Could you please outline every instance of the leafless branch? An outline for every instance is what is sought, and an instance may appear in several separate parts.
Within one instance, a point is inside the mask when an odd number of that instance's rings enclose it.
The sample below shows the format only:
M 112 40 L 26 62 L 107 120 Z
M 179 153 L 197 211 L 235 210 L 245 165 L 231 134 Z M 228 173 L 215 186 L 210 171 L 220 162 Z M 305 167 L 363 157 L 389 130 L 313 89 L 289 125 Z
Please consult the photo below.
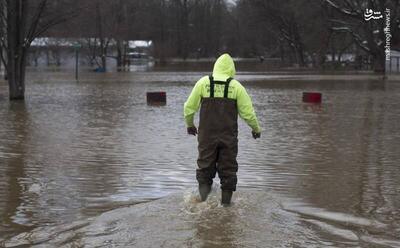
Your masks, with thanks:
M 335 2 L 332 0 L 321 0 L 323 1 L 330 5 L 332 7 L 339 12 L 343 14 L 354 18 L 358 18 L 362 17 L 362 14 L 358 12 L 358 11 L 353 8 L 349 9 L 348 8 L 344 8 L 340 6 Z M 347 0 L 347 5 L 351 5 L 350 4 Z
M 343 26 L 341 27 L 332 27 L 331 29 L 336 32 L 343 32 L 351 34 L 351 35 L 353 39 L 359 46 L 361 48 L 367 52 L 371 52 L 371 50 L 366 44 L 363 40 L 360 35 L 356 34 L 350 27 Z
M 42 0 L 37 7 L 37 8 L 34 15 L 33 16 L 30 27 L 29 28 L 27 33 L 26 38 L 29 42 L 33 41 L 34 37 L 38 24 L 40 21 L 47 4 L 47 0 Z
M 76 15 L 76 12 L 73 11 L 53 18 L 48 21 L 40 26 L 41 27 L 36 28 L 36 30 L 30 38 L 29 41 L 32 42 L 35 37 L 39 37 L 44 33 L 50 28 L 64 22 L 68 21 L 68 20 Z

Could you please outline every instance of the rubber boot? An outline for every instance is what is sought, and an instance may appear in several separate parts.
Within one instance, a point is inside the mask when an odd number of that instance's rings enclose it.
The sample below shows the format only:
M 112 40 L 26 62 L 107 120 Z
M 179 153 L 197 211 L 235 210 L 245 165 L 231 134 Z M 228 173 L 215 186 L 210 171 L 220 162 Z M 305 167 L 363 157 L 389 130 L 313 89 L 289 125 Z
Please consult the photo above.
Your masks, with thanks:
M 206 200 L 208 196 L 211 191 L 211 185 L 204 184 L 200 184 L 199 186 L 199 190 L 201 201 L 206 201 Z
M 231 202 L 232 194 L 233 196 L 233 191 L 223 191 L 225 190 L 222 191 L 221 204 L 224 206 L 229 206 Z

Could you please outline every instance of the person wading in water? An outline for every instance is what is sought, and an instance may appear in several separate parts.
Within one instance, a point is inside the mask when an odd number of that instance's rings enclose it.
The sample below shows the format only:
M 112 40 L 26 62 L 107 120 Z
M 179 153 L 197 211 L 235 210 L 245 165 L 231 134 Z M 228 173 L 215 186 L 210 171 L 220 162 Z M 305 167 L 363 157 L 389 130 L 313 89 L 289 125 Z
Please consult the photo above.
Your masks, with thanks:
M 229 54 L 223 54 L 217 60 L 214 65 L 212 76 L 206 76 L 201 78 L 195 85 L 190 95 L 184 105 L 184 116 L 187 128 L 187 133 L 194 136 L 198 134 L 198 153 L 196 176 L 199 186 L 199 191 L 202 202 L 206 200 L 208 195 L 211 191 L 213 180 L 217 172 L 221 183 L 222 196 L 221 203 L 225 206 L 230 204 L 233 192 L 236 191 L 238 164 L 236 159 L 238 151 L 238 129 L 237 118 L 238 114 L 252 129 L 252 135 L 254 139 L 259 138 L 261 134 L 261 130 L 250 98 L 245 89 L 237 80 L 233 79 L 236 72 L 233 60 Z M 199 130 L 194 124 L 194 114 L 200 109 Z

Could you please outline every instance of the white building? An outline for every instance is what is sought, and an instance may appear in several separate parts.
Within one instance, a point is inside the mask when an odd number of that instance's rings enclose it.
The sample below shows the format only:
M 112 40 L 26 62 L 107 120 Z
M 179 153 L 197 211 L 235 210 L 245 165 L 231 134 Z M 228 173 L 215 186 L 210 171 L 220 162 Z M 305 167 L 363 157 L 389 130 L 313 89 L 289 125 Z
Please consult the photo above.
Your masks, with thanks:
M 386 73 L 400 73 L 400 50 L 391 50 L 390 55 L 390 60 L 386 60 Z

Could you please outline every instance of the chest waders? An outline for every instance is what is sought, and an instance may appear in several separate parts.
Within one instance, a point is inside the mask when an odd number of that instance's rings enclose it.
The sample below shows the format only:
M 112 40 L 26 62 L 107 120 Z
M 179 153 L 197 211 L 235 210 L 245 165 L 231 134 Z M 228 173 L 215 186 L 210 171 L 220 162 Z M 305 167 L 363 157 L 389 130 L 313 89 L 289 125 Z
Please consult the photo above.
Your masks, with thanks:
M 238 114 L 236 100 L 228 98 L 230 78 L 226 82 L 214 81 L 212 76 L 210 76 L 210 97 L 202 99 L 201 103 L 199 127 L 198 132 L 198 150 L 199 154 L 197 162 L 198 166 L 196 173 L 196 177 L 199 184 L 200 193 L 202 200 L 206 199 L 212 184 L 217 171 L 221 182 L 221 188 L 223 192 L 231 192 L 236 190 L 238 164 L 236 159 L 238 151 L 238 123 L 237 125 Z M 224 85 L 224 97 L 214 97 L 214 92 L 215 84 L 220 84 Z

